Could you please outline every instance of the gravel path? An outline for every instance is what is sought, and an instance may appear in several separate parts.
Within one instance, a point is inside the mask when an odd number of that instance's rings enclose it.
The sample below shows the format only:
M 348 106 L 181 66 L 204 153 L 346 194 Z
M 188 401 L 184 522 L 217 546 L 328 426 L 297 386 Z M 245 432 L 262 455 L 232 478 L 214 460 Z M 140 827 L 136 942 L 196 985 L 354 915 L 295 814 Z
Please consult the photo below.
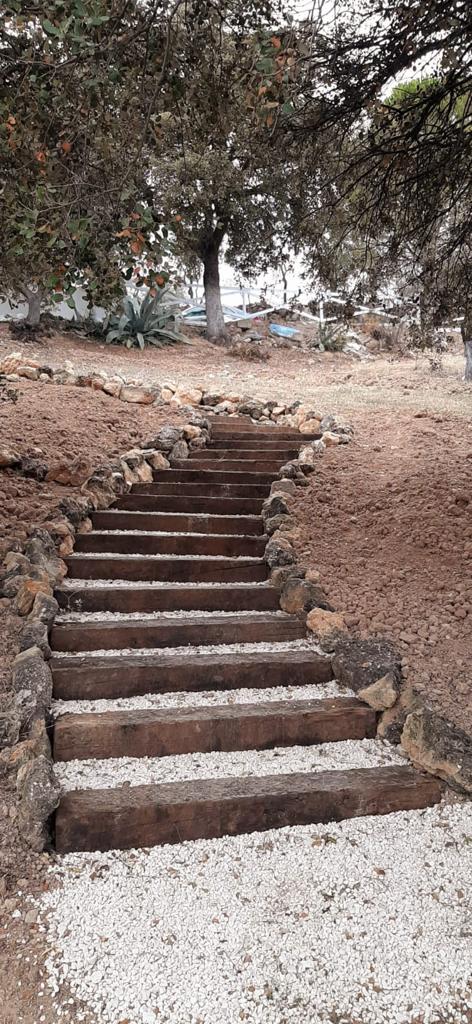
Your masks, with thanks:
M 246 618 L 269 616 L 283 620 L 293 619 L 289 614 L 279 610 L 244 610 L 228 611 L 220 610 L 208 611 L 196 609 L 187 611 L 183 610 L 160 612 L 114 612 L 108 611 L 86 612 L 64 612 L 58 615 L 55 620 L 56 624 L 71 622 L 82 622 L 105 621 L 110 622 L 132 620 L 139 621 L 143 620 L 159 622 L 170 619 L 178 620 L 182 619 L 217 618 Z
M 229 583 L 212 581 L 196 582 L 142 581 L 114 579 L 77 579 L 65 577 L 61 583 L 61 589 L 67 589 L 78 590 L 90 588 L 123 588 L 142 589 L 147 588 L 152 589 L 165 588 L 199 588 L 215 587 L 229 590 L 240 587 L 268 587 L 268 580 L 246 582 L 238 581 Z
M 310 684 L 298 686 L 281 686 L 261 689 L 245 688 L 222 691 L 180 692 L 148 695 L 126 698 L 66 701 L 61 699 L 53 702 L 52 713 L 56 717 L 69 713 L 98 713 L 130 709 L 141 710 L 150 710 L 164 708 L 198 707 L 260 703 L 277 701 L 329 699 L 335 697 L 355 697 L 354 692 L 348 688 L 343 688 L 335 681 L 322 684 Z
M 189 780 L 231 777 L 258 776 L 367 768 L 391 765 L 404 765 L 404 759 L 393 746 L 379 739 L 366 739 L 358 741 L 350 740 L 304 747 L 300 746 L 263 750 L 199 753 L 153 758 L 120 758 L 77 760 L 55 763 L 55 771 L 65 790 L 115 788 L 125 785 L 144 785 Z
M 90 652 L 83 651 L 75 652 L 54 652 L 52 661 L 63 658 L 84 658 L 91 655 L 95 658 L 99 657 L 138 656 L 141 660 L 143 657 L 188 655 L 191 648 L 192 656 L 208 656 L 213 655 L 259 653 L 270 653 L 310 651 L 320 652 L 313 639 L 306 638 L 296 641 L 263 643 L 205 645 L 196 646 L 192 645 L 170 648 L 120 649 L 101 649 Z
M 38 901 L 50 951 L 46 967 L 58 1014 L 61 1007 L 58 987 L 66 980 L 75 998 L 83 1000 L 99 1024 L 322 1024 L 466 1024 L 472 1005 L 469 983 L 471 927 L 466 900 L 472 889 L 472 804 L 458 804 L 324 825 L 291 828 L 259 834 L 117 853 L 69 855 L 50 870 L 52 887 Z

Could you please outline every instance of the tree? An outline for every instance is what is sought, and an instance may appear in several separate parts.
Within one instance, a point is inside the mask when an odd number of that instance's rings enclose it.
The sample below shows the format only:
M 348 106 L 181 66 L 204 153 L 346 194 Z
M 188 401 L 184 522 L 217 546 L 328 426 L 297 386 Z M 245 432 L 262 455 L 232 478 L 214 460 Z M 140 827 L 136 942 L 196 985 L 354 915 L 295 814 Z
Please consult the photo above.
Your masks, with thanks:
M 245 272 L 264 268 L 280 247 L 280 241 L 289 230 L 292 202 L 289 188 L 291 157 L 275 129 L 292 111 L 291 98 L 296 93 L 297 41 L 294 29 L 281 27 L 274 4 L 267 2 L 234 0 L 217 4 L 204 0 L 188 10 L 183 8 L 174 22 L 170 45 L 166 109 L 154 119 L 155 148 L 151 178 L 157 218 L 171 225 L 177 253 L 184 262 L 198 259 L 203 266 L 208 338 L 216 342 L 225 342 L 225 327 L 220 294 L 219 263 L 223 245 L 231 265 Z
M 42 299 L 68 295 L 81 283 L 91 297 L 107 302 L 121 292 L 123 271 L 130 274 L 137 262 L 151 284 L 153 272 L 158 274 L 162 238 L 149 202 L 149 187 L 142 158 L 151 115 L 158 105 L 165 77 L 170 5 L 139 0 L 51 0 L 47 4 L 13 0 L 5 5 L 0 29 L 0 150 L 2 215 L 0 226 L 0 268 L 3 293 L 26 298 L 29 308 L 27 324 L 38 324 Z
M 306 66 L 306 78 L 317 83 L 300 115 L 293 119 L 291 129 L 309 140 L 324 135 L 337 141 L 338 158 L 327 165 L 323 186 L 323 201 L 327 214 L 325 225 L 339 244 L 339 224 L 343 225 L 344 238 L 360 237 L 369 262 L 378 266 L 379 249 L 385 269 L 408 268 L 422 292 L 422 308 L 431 324 L 440 323 L 452 314 L 464 314 L 467 361 L 466 377 L 470 379 L 472 337 L 470 251 L 472 223 L 472 77 L 470 55 L 472 32 L 472 10 L 467 0 L 433 0 L 428 6 L 417 0 L 407 6 L 383 0 L 364 0 L 362 4 L 345 0 L 336 5 L 337 22 L 320 27 Z M 392 89 L 397 75 L 413 74 L 419 62 L 426 62 L 427 76 Z

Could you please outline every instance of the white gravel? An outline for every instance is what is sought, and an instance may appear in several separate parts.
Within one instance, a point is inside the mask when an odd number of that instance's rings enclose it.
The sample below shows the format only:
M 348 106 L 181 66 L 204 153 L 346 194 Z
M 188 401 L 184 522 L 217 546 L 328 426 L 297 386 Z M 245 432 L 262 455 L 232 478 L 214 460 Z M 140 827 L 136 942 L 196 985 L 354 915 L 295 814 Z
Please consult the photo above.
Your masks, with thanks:
M 230 518 L 234 518 L 234 516 L 227 517 L 223 514 L 204 513 L 162 512 L 154 512 L 134 510 L 118 509 L 107 509 L 105 514 L 120 516 L 126 514 L 130 514 L 134 516 L 146 516 L 151 515 L 165 517 L 179 517 L 185 519 L 192 518 L 192 520 L 197 519 L 207 520 L 209 517 L 214 518 L 215 514 L 218 519 Z M 249 519 L 260 518 L 253 514 L 243 514 L 237 513 L 237 519 Z
M 213 587 L 225 590 L 241 587 L 266 587 L 270 585 L 269 580 L 243 582 L 239 581 L 230 583 L 209 581 L 210 582 L 187 582 L 135 580 L 107 579 L 77 579 L 65 577 L 61 583 L 61 589 L 69 589 L 74 590 L 108 588 L 124 589 L 129 588 L 139 590 L 146 589 L 173 588 L 202 588 Z
M 119 758 L 80 760 L 55 763 L 55 770 L 60 781 L 66 790 L 115 788 L 125 785 L 133 786 L 200 779 L 259 776 L 368 768 L 390 765 L 404 765 L 404 759 L 394 747 L 379 739 L 365 739 L 306 746 L 297 746 L 258 751 L 242 751 L 198 753 L 151 758 Z
M 206 555 L 205 554 L 191 555 L 161 554 L 135 553 L 95 552 L 84 551 L 82 552 L 76 552 L 70 557 L 100 559 L 107 558 L 108 560 L 117 559 L 123 560 L 142 559 L 151 559 L 155 560 L 164 559 L 201 559 L 220 560 L 230 558 L 235 561 L 240 559 L 245 562 L 249 561 L 262 562 L 262 557 L 250 556 Z
M 53 714 L 56 718 L 68 713 L 99 713 L 124 710 L 150 710 L 162 708 L 179 708 L 264 703 L 273 701 L 310 700 L 321 700 L 338 697 L 355 697 L 354 692 L 348 688 L 343 688 L 335 681 L 322 684 L 310 684 L 299 686 L 282 686 L 258 689 L 254 688 L 194 692 L 182 691 L 174 693 L 151 694 L 130 698 L 100 699 L 92 700 L 54 701 L 52 707 Z
M 190 611 L 181 610 L 161 612 L 112 612 L 108 611 L 86 612 L 69 612 L 65 611 L 56 616 L 55 623 L 58 624 L 68 622 L 118 621 L 135 620 L 154 621 L 158 622 L 169 619 L 227 618 L 232 617 L 244 618 L 261 617 L 269 615 L 284 620 L 292 619 L 291 615 L 279 610 L 265 611 L 255 610 L 248 610 L 226 611 L 221 610 L 208 611 L 195 609 Z
M 468 898 L 472 889 L 472 805 L 468 803 L 311 826 L 127 852 L 69 855 L 50 868 L 51 887 L 37 902 L 50 951 L 45 964 L 57 1014 L 62 1007 L 60 985 L 65 980 L 76 1000 L 83 1000 L 97 1024 L 270 1024 L 463 1024 L 472 1005 L 470 978 L 471 919 Z
M 89 652 L 85 651 L 75 652 L 53 652 L 53 660 L 62 658 L 113 657 L 133 656 L 146 657 L 187 655 L 191 652 L 192 657 L 230 654 L 235 653 L 241 654 L 250 653 L 272 653 L 310 651 L 320 652 L 314 641 L 307 637 L 296 641 L 265 643 L 229 644 L 188 646 L 165 648 L 138 648 L 100 649 Z

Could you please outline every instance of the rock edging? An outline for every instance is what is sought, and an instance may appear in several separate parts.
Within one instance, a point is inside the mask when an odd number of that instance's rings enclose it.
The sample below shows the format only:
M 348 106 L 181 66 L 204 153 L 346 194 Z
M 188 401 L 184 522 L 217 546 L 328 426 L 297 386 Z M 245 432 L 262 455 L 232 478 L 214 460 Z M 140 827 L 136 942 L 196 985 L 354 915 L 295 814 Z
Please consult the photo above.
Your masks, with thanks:
M 129 491 L 135 482 L 152 482 L 154 470 L 168 469 L 174 460 L 187 458 L 190 450 L 204 447 L 210 436 L 210 423 L 193 409 L 189 421 L 181 426 L 166 425 L 140 446 L 98 466 L 81 481 L 74 465 L 62 466 L 56 472 L 69 475 L 66 482 L 80 486 L 80 495 L 63 499 L 57 506 L 57 514 L 47 522 L 31 530 L 25 542 L 9 542 L 0 571 L 0 595 L 9 599 L 16 614 L 25 618 L 19 641 L 19 651 L 12 664 L 12 686 L 0 709 L 0 775 L 16 776 L 16 791 L 19 829 L 24 840 L 33 850 L 40 852 L 49 846 L 49 822 L 60 801 L 61 789 L 54 773 L 49 735 L 51 726 L 52 674 L 48 663 L 50 658 L 49 635 L 59 608 L 52 592 L 66 574 L 65 558 L 73 551 L 75 535 L 92 530 L 91 512 L 109 507 L 116 498 Z

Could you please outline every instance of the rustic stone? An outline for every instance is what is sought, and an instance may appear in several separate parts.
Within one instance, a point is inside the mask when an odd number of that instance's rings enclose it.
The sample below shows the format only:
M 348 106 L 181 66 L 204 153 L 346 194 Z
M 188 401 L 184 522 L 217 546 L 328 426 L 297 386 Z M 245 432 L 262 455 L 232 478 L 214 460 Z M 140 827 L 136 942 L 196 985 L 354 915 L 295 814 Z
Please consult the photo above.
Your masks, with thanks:
M 345 623 L 343 615 L 340 613 L 325 609 L 319 608 L 315 608 L 308 613 L 306 621 L 307 626 L 316 636 L 323 647 L 328 650 L 333 648 L 339 638 L 345 630 Z
M 431 708 L 424 706 L 407 715 L 401 738 L 401 745 L 413 762 L 423 769 L 446 780 L 450 784 L 472 794 L 472 745 L 469 735 Z
M 299 424 L 299 432 L 302 434 L 312 434 L 319 433 L 320 429 L 320 419 L 311 418 L 303 421 Z
M 264 406 L 262 402 L 250 399 L 245 399 L 239 404 L 238 411 L 240 415 L 247 415 L 254 419 L 260 419 L 263 411 Z
M 136 471 L 131 468 L 125 460 L 120 460 L 122 468 L 123 475 L 125 483 L 128 489 L 135 483 L 138 482 L 138 477 Z
M 291 460 L 282 466 L 279 472 L 279 477 L 282 479 L 295 479 L 302 476 L 302 471 L 300 466 L 297 460 Z
M 203 396 L 202 390 L 182 385 L 177 388 L 169 404 L 177 407 L 186 405 L 193 406 L 197 406 L 201 403 Z
M 21 631 L 19 637 L 19 648 L 21 652 L 27 651 L 29 648 L 37 646 L 42 653 L 44 658 L 49 659 L 51 656 L 51 650 L 48 641 L 48 633 L 47 626 L 43 623 L 34 620 L 26 622 Z
M 24 576 L 18 588 L 14 602 L 14 609 L 17 614 L 21 616 L 27 615 L 31 611 L 37 594 L 41 593 L 52 595 L 52 589 L 48 582 L 43 580 L 36 580 Z
M 170 388 L 163 386 L 161 390 L 160 396 L 162 401 L 167 404 L 171 401 L 174 393 Z
M 41 482 L 46 478 L 48 471 L 48 466 L 44 461 L 44 460 L 33 455 L 26 455 L 21 458 L 21 471 L 25 477 L 35 479 Z
M 389 709 L 395 704 L 398 694 L 398 686 L 393 673 L 389 672 L 384 676 L 367 686 L 358 690 L 357 696 L 375 710 L 382 711 Z
M 293 547 L 287 539 L 278 530 L 267 543 L 264 554 L 265 559 L 271 568 L 290 564 L 295 561 L 295 555 Z
M 79 525 L 77 529 L 77 534 L 80 535 L 87 534 L 93 530 L 93 525 L 92 521 L 89 517 L 85 517 Z
M 77 457 L 72 460 L 60 460 L 50 465 L 46 478 L 47 482 L 55 482 L 67 486 L 81 486 L 91 475 L 93 468 L 91 461 L 84 457 Z
M 137 467 L 136 472 L 139 482 L 144 483 L 151 483 L 153 480 L 153 471 L 151 465 L 149 465 L 147 461 L 143 460 L 143 462 Z
M 50 629 L 59 610 L 59 605 L 54 597 L 39 591 L 34 600 L 32 610 L 29 618 L 37 620 L 45 624 Z
M 279 515 L 265 520 L 265 533 L 269 536 L 273 535 L 278 529 L 290 528 L 293 524 L 293 519 L 291 516 Z
M 391 743 L 399 744 L 401 739 L 401 735 L 407 716 L 418 707 L 420 706 L 419 696 L 415 692 L 412 684 L 403 682 L 399 691 L 395 704 L 390 708 L 384 711 L 379 719 L 377 729 L 377 735 Z
M 328 414 L 323 416 L 321 422 L 321 429 L 322 433 L 326 431 L 332 431 L 336 425 L 336 417 L 332 414 Z
M 333 667 L 336 678 L 344 685 L 357 692 L 368 687 L 387 675 L 391 675 L 398 692 L 401 682 L 401 656 L 392 643 L 380 638 L 372 637 L 367 640 L 346 638 L 337 648 L 333 663 Z
M 103 382 L 103 391 L 107 394 L 113 397 L 120 398 L 123 385 L 123 381 L 118 378 L 111 378 Z
M 20 573 L 28 573 L 32 566 L 32 564 L 26 556 L 19 551 L 9 550 L 4 557 L 4 565 L 8 572 L 9 571 Z
M 35 646 L 24 650 L 14 658 L 12 674 L 12 686 L 15 693 L 20 716 L 23 724 L 29 724 L 34 718 L 44 716 L 48 710 L 52 699 L 52 675 L 48 664 L 44 661 L 40 649 Z
M 225 396 L 219 393 L 204 392 L 202 401 L 204 405 L 210 407 L 214 407 L 218 405 L 223 401 Z
M 153 448 L 165 452 L 170 452 L 177 441 L 181 438 L 182 432 L 180 428 L 174 427 L 169 425 L 164 427 L 150 440 L 145 443 L 143 447 L 146 448 Z
M 270 578 L 270 583 L 277 589 L 281 591 L 288 580 L 292 578 L 301 579 L 305 577 L 305 570 L 296 564 L 292 564 L 287 566 L 276 567 L 271 571 Z
M 335 446 L 341 444 L 341 439 L 339 435 L 330 431 L 325 431 L 323 434 L 321 439 L 326 447 Z
M 237 403 L 225 400 L 214 406 L 214 412 L 219 415 L 231 415 L 237 412 Z
M 275 480 L 271 485 L 270 495 L 277 494 L 296 494 L 297 490 L 296 485 L 293 480 L 285 479 L 283 480 Z
M 38 366 L 27 365 L 23 365 L 18 367 L 16 372 L 20 378 L 24 378 L 33 381 L 38 380 L 40 372 Z
M 161 452 L 156 450 L 157 451 L 144 452 L 146 460 L 151 466 L 156 471 L 168 469 L 171 466 L 167 458 Z
M 86 496 L 83 493 L 75 498 L 70 497 L 62 498 L 59 504 L 59 509 L 70 522 L 74 526 L 78 526 L 81 521 L 85 518 L 92 509 L 92 505 Z
M 19 465 L 21 458 L 18 452 L 8 447 L 4 446 L 0 446 L 0 468 L 7 468 L 12 466 Z
M 290 506 L 285 495 L 284 497 L 280 492 L 270 495 L 264 502 L 262 508 L 262 516 L 265 521 L 280 515 L 288 515 L 290 511 Z
M 32 563 L 45 571 L 51 579 L 55 582 L 59 581 L 63 576 L 66 570 L 64 563 L 58 556 L 50 534 L 46 530 L 35 529 L 26 544 L 25 553 Z
M 290 577 L 286 582 L 281 593 L 280 606 L 282 610 L 288 613 L 302 616 L 315 607 L 327 608 L 325 596 L 321 588 L 306 579 L 298 579 L 295 577 Z
M 183 425 L 183 434 L 185 439 L 190 440 L 199 437 L 202 431 L 201 427 L 195 424 L 190 423 Z
M 19 738 L 21 725 L 21 719 L 17 708 L 12 704 L 4 710 L 0 711 L 0 751 L 17 743 Z
M 69 556 L 72 552 L 74 547 L 74 541 L 73 536 L 69 535 L 62 540 L 59 545 L 58 552 L 61 558 L 65 558 Z
M 48 846 L 50 839 L 49 827 L 51 816 L 59 804 L 61 793 L 61 787 L 54 774 L 52 763 L 46 756 L 42 755 L 28 762 L 20 768 L 17 778 L 18 822 L 21 834 L 28 846 L 37 852 L 41 852 Z
M 141 386 L 128 384 L 122 386 L 120 393 L 120 400 L 132 404 L 142 404 L 147 405 L 152 404 L 157 396 L 157 390 Z
M 169 457 L 171 462 L 178 460 L 183 460 L 188 458 L 189 453 L 189 449 L 187 443 L 182 439 L 175 443 L 170 453 Z
M 299 454 L 298 459 L 299 464 L 304 472 L 311 472 L 315 469 L 316 456 L 313 448 L 308 446 L 302 449 Z

